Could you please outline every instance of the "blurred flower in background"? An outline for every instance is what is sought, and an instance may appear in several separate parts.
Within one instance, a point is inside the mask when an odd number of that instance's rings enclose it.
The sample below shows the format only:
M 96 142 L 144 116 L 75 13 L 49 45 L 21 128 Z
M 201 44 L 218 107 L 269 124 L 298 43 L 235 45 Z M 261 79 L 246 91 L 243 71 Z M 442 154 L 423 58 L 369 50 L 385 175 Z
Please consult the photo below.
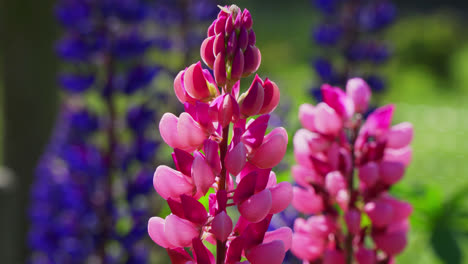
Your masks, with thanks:
M 396 18 L 396 8 L 390 0 L 364 1 L 324 0 L 313 0 L 314 5 L 322 13 L 322 19 L 319 24 L 314 26 L 312 33 L 312 38 L 321 51 L 321 55 L 314 58 L 311 63 L 320 79 L 320 83 L 314 84 L 310 91 L 317 101 L 321 101 L 320 86 L 323 83 L 344 87 L 348 78 L 355 77 L 365 78 L 374 92 L 381 92 L 386 88 L 385 80 L 380 76 L 376 67 L 388 61 L 391 54 L 391 48 L 382 38 L 382 33 Z
M 173 76 L 171 63 L 191 56 L 194 43 L 201 43 L 205 33 L 197 29 L 198 24 L 215 16 L 217 11 L 214 1 L 188 1 L 100 0 L 61 0 L 56 4 L 55 15 L 65 31 L 62 38 L 56 43 L 56 53 L 65 62 L 57 79 L 64 92 L 61 112 L 49 144 L 39 163 L 31 195 L 29 245 L 33 252 L 29 263 L 147 263 L 151 256 L 146 244 L 146 221 L 159 207 L 151 191 L 154 164 L 160 161 L 157 156 L 160 142 L 156 134 L 155 123 L 161 110 L 170 107 L 171 98 L 164 92 Z

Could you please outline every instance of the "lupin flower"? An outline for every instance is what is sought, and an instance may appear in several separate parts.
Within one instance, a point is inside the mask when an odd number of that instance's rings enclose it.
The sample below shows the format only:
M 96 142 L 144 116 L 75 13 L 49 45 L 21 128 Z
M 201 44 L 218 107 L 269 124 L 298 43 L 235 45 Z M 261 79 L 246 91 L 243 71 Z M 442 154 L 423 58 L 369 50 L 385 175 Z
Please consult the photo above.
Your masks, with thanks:
M 312 65 L 320 79 L 320 83 L 329 83 L 332 85 L 343 87 L 348 79 L 357 76 L 364 76 L 372 91 L 377 92 L 382 92 L 385 88 L 385 81 L 375 71 L 376 67 L 386 62 L 391 55 L 390 47 L 387 43 L 380 41 L 374 36 L 384 30 L 394 21 L 396 14 L 396 9 L 391 0 L 365 1 L 321 0 L 314 0 L 315 6 L 323 14 L 323 21 L 313 29 L 312 36 L 313 40 L 320 48 L 334 51 L 330 54 L 341 54 L 345 63 L 341 65 L 335 62 L 333 58 L 322 56 L 317 57 L 313 60 Z M 319 101 L 322 101 L 320 87 L 314 86 L 311 90 L 311 94 Z M 373 65 L 372 70 L 368 70 L 367 64 Z
M 148 233 L 155 243 L 166 249 L 173 263 L 240 263 L 242 257 L 247 257 L 245 263 L 281 263 L 286 251 L 291 247 L 292 231 L 288 228 L 267 232 L 272 215 L 283 211 L 289 204 L 292 198 L 292 187 L 288 182 L 276 183 L 276 174 L 270 170 L 279 163 L 285 154 L 288 138 L 285 128 L 276 128 L 265 136 L 271 111 L 277 106 L 279 99 L 279 89 L 273 82 L 256 77 L 249 90 L 240 96 L 240 79 L 255 72 L 260 63 L 260 53 L 254 45 L 255 40 L 250 13 L 234 5 L 228 7 L 222 7 L 218 17 L 208 30 L 208 37 L 202 44 L 201 55 L 207 65 L 214 70 L 215 78 L 197 62 L 178 74 L 174 82 L 174 90 L 180 102 L 184 104 L 185 111 L 178 117 L 167 112 L 161 119 L 159 129 L 163 140 L 174 149 L 173 156 L 175 169 L 162 165 L 155 170 L 153 185 L 158 194 L 166 200 L 172 212 L 167 218 L 153 217 L 148 221 Z M 216 259 L 202 242 L 216 243 Z M 205 195 L 209 196 L 208 212 L 198 200 Z M 240 216 L 235 227 L 231 211 L 237 209 Z M 192 254 L 187 253 L 183 248 L 189 248 Z
M 299 212 L 313 215 L 306 219 L 298 218 L 294 224 L 292 251 L 298 258 L 311 263 L 320 260 L 324 263 L 353 263 L 353 258 L 360 263 L 388 263 L 405 248 L 407 242 L 408 218 L 413 210 L 410 204 L 392 197 L 389 193 L 392 186 L 400 181 L 411 160 L 411 149 L 409 145 L 413 136 L 413 129 L 410 123 L 402 123 L 391 127 L 394 105 L 389 105 L 378 108 L 363 120 L 363 115 L 368 109 L 371 91 L 367 84 L 361 79 L 356 78 L 348 81 L 345 92 L 339 88 L 326 85 L 322 86 L 323 101 L 315 106 L 307 104 L 301 106 L 299 113 L 300 120 L 304 127 L 298 131 L 294 137 L 295 157 L 298 164 L 292 168 L 293 177 L 299 186 L 294 187 L 293 205 Z M 363 242 L 371 238 L 375 246 L 371 248 Z M 370 219 L 370 224 L 363 225 L 363 217 Z M 342 227 L 340 223 L 345 223 L 346 228 Z

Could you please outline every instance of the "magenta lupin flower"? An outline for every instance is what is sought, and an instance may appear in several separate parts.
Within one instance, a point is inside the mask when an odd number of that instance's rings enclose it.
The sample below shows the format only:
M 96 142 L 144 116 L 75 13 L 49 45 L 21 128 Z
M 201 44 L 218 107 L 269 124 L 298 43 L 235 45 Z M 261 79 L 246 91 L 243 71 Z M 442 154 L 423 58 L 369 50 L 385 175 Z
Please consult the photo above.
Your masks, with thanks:
M 277 85 L 268 79 L 263 80 L 257 75 L 247 91 L 240 95 L 240 79 L 255 72 L 260 65 L 260 52 L 255 46 L 255 35 L 252 29 L 252 19 L 248 10 L 241 11 L 237 6 L 223 7 L 208 31 L 208 37 L 202 44 L 201 55 L 205 63 L 213 70 L 215 77 L 198 62 L 179 73 L 174 82 L 175 93 L 180 102 L 184 104 L 185 111 L 178 117 L 170 113 L 164 114 L 159 125 L 160 134 L 165 142 L 175 150 L 172 155 L 176 169 L 162 165 L 157 168 L 154 175 L 154 189 L 167 201 L 172 213 L 164 219 L 157 217 L 149 219 L 148 232 L 153 241 L 166 249 L 173 263 L 196 263 L 203 264 L 240 263 L 243 257 L 247 259 L 244 263 L 281 263 L 292 242 L 292 231 L 288 228 L 267 232 L 272 215 L 281 212 L 290 204 L 293 195 L 291 185 L 285 182 L 277 183 L 275 173 L 270 170 L 281 161 L 286 151 L 288 136 L 284 128 L 275 128 L 266 135 L 270 113 L 277 107 L 280 95 Z M 209 194 L 209 205 L 208 212 L 198 199 Z M 206 248 L 204 241 L 217 245 L 215 255 Z M 240 217 L 235 221 L 231 218 L 235 210 Z
M 413 129 L 410 123 L 402 123 L 391 127 L 394 105 L 388 105 L 377 109 L 364 119 L 363 114 L 367 111 L 371 94 L 369 87 L 362 79 L 355 78 L 348 81 L 345 92 L 339 88 L 328 85 L 322 85 L 323 102 L 315 106 L 306 103 L 300 107 L 299 118 L 304 128 L 297 131 L 294 138 L 295 157 L 298 164 L 292 167 L 292 175 L 300 187 L 294 187 L 293 207 L 305 214 L 314 214 L 307 219 L 296 219 L 291 250 L 299 258 L 309 263 L 317 261 L 321 263 L 392 263 L 394 257 L 404 249 L 407 243 L 408 219 L 412 211 L 411 204 L 392 197 L 388 192 L 392 186 L 400 181 L 411 159 L 411 149 L 409 145 L 413 136 Z M 370 219 L 369 224 L 363 222 L 364 218 Z

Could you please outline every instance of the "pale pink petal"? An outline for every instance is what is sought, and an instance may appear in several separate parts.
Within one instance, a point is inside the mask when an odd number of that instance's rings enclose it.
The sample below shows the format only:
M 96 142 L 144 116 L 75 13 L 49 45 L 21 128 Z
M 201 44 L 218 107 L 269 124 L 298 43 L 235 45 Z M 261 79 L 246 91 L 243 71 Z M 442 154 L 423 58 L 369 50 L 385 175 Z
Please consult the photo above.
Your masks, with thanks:
M 282 182 L 278 184 L 277 184 L 269 189 L 271 193 L 272 199 L 272 205 L 271 209 L 269 213 L 271 214 L 275 214 L 280 212 L 287 208 L 291 202 L 292 201 L 293 193 L 291 184 L 288 182 Z
M 170 248 L 175 247 L 170 243 L 169 243 L 164 232 L 164 230 L 165 220 L 159 217 L 153 217 L 149 219 L 148 224 L 148 233 L 152 240 L 157 244 L 164 248 Z
M 397 149 L 405 147 L 409 145 L 413 138 L 413 128 L 412 124 L 408 122 L 404 122 L 394 126 L 390 129 L 387 135 L 387 147 Z
M 188 247 L 192 244 L 192 239 L 198 237 L 200 232 L 194 224 L 187 220 L 178 217 L 178 216 L 172 214 L 167 216 L 164 228 L 164 232 L 168 241 L 173 245 L 179 247 Z
M 410 163 L 412 159 L 412 150 L 410 146 L 408 146 L 403 148 L 397 149 L 393 149 L 387 148 L 385 151 L 384 156 L 384 160 L 389 161 L 401 162 L 402 163 L 407 167 Z
M 329 106 L 322 102 L 316 106 L 315 111 L 314 125 L 318 132 L 328 135 L 337 135 L 343 126 L 343 122 L 336 112 Z
M 348 81 L 346 85 L 346 92 L 348 96 L 349 97 L 353 100 L 356 112 L 363 113 L 367 110 L 371 96 L 371 90 L 367 83 L 362 79 L 360 78 L 353 78 L 349 80 Z
M 162 197 L 166 200 L 169 198 L 176 200 L 180 200 L 180 195 L 184 194 L 191 195 L 194 187 L 187 179 L 182 173 L 164 165 L 159 165 L 154 174 L 153 180 L 153 184 L 155 189 L 158 193 Z
M 200 148 L 203 144 L 204 140 L 208 138 L 208 136 L 202 127 L 187 113 L 183 112 L 180 116 L 177 125 L 177 132 L 171 132 L 177 134 L 180 142 L 182 146 L 187 146 L 196 149 Z
M 179 120 L 176 116 L 171 113 L 165 113 L 162 117 L 159 124 L 159 131 L 161 135 L 161 136 L 166 143 L 167 144 L 173 148 L 180 148 L 186 147 L 181 145 L 178 134 L 177 129 L 178 122 Z
M 314 118 L 315 120 L 315 108 L 313 105 L 309 104 L 302 104 L 299 109 L 299 119 L 303 127 L 309 130 L 310 131 L 316 131 Z
M 293 194 L 292 205 L 299 211 L 303 213 L 310 214 L 318 213 L 322 211 L 324 206 L 323 204 L 323 200 L 321 196 L 316 194 L 312 189 L 304 189 L 296 187 L 293 187 Z

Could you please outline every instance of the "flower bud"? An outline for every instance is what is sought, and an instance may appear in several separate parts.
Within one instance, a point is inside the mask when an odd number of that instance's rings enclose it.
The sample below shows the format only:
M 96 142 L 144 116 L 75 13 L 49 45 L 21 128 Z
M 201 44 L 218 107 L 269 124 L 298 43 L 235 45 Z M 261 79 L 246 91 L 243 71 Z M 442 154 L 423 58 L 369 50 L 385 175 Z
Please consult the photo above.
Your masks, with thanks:
M 406 232 L 400 231 L 401 232 L 388 233 L 378 234 L 373 236 L 376 246 L 384 252 L 389 255 L 396 255 L 398 254 L 406 247 L 407 243 L 407 236 Z
M 201 156 L 197 155 L 194 160 L 193 162 L 192 169 L 192 175 L 191 175 L 195 185 L 196 186 L 198 191 L 200 191 L 205 195 L 208 191 L 208 190 L 212 185 L 215 181 L 215 174 L 214 174 L 212 169 L 211 168 Z
M 365 113 L 368 108 L 369 103 L 371 96 L 371 92 L 370 88 L 366 82 L 363 79 L 359 78 L 355 78 L 348 80 L 348 81 L 346 85 L 346 92 L 348 96 L 349 97 L 353 100 L 356 112 L 361 113 Z
M 345 190 L 347 185 L 345 180 L 341 172 L 337 171 L 333 171 L 333 172 L 328 173 L 325 178 L 325 186 L 330 195 L 334 197 L 337 195 L 340 190 Z
M 225 56 L 223 53 L 219 53 L 216 57 L 213 68 L 215 78 L 217 85 L 222 87 L 223 86 L 226 84 L 226 80 L 227 76 L 226 69 Z
M 204 40 L 201 46 L 200 51 L 201 56 L 204 62 L 209 68 L 213 68 L 213 67 L 215 60 L 214 51 L 213 53 L 214 48 L 215 36 L 212 36 Z
M 250 30 L 252 28 L 253 24 L 253 20 L 252 20 L 250 12 L 246 9 L 245 8 L 242 14 L 241 25 L 241 26 L 247 30 Z
M 246 29 L 242 27 L 239 33 L 238 43 L 238 47 L 243 51 L 245 51 L 248 45 L 248 33 Z
M 233 175 L 236 175 L 240 173 L 240 172 L 244 167 L 246 163 L 246 159 L 247 155 L 246 150 L 244 145 L 241 141 L 227 153 L 225 159 L 225 164 L 227 171 Z
M 252 45 L 248 45 L 244 53 L 244 67 L 242 77 L 246 77 L 253 73 L 257 71 L 261 63 L 261 55 L 260 51 L 257 47 Z M 249 37 L 249 42 L 250 40 L 250 35 Z
M 223 242 L 226 241 L 233 228 L 233 224 L 231 218 L 227 215 L 225 211 L 222 211 L 214 217 L 211 226 L 212 227 L 211 231 L 214 235 L 216 239 Z
M 259 112 L 263 105 L 264 95 L 263 82 L 257 75 L 249 89 L 246 93 L 242 94 L 239 100 L 241 114 L 247 117 L 256 115 Z
M 280 98 L 280 92 L 278 86 L 267 78 L 263 84 L 264 92 L 264 97 L 263 104 L 258 114 L 267 114 L 273 111 L 277 106 L 279 102 Z
M 230 79 L 233 82 L 237 82 L 242 76 L 244 68 L 244 62 L 245 64 L 244 58 L 244 54 L 240 48 L 237 48 L 237 52 L 236 52 L 232 63 Z
M 345 213 L 345 220 L 348 230 L 348 232 L 354 235 L 358 235 L 360 231 L 361 219 L 361 213 L 356 209 L 351 209 Z

